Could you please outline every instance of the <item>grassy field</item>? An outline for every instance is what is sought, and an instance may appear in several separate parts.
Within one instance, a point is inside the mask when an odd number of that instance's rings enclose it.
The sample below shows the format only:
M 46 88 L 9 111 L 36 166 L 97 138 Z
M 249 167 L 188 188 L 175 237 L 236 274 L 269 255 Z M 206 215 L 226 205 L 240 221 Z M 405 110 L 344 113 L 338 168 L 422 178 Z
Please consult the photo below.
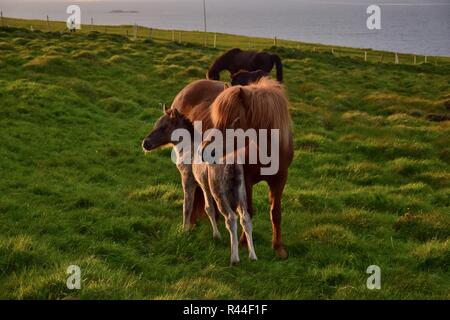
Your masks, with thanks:
M 271 231 L 266 185 L 255 187 L 254 239 L 259 261 L 250 263 L 242 250 L 242 263 L 237 267 L 228 267 L 229 249 L 228 239 L 213 242 L 210 224 L 204 219 L 188 236 L 181 232 L 182 191 L 177 170 L 171 161 L 168 148 L 145 156 L 139 144 L 161 112 L 160 102 L 170 103 L 179 90 L 195 79 L 203 78 L 207 67 L 221 51 L 199 45 L 129 40 L 121 35 L 94 33 L 71 34 L 55 32 L 32 32 L 27 29 L 0 28 L 0 248 L 0 298 L 25 299 L 242 299 L 450 299 L 450 121 L 432 121 L 449 115 L 450 105 L 450 64 L 446 58 L 434 63 L 412 65 L 371 62 L 291 47 L 269 48 L 282 56 L 295 130 L 295 156 L 284 198 L 283 234 L 290 257 L 284 261 L 276 259 L 271 248 Z M 82 290 L 72 291 L 66 288 L 66 268 L 73 264 L 81 266 Z M 378 265 L 381 269 L 381 290 L 367 290 L 368 265 Z
M 395 53 L 376 50 L 368 48 L 355 48 L 302 42 L 283 39 L 273 39 L 249 37 L 240 35 L 194 31 L 174 30 L 169 30 L 130 25 L 82 25 L 78 33 L 87 34 L 93 32 L 98 32 L 123 36 L 131 40 L 142 40 L 151 39 L 159 43 L 168 43 L 191 44 L 210 47 L 220 49 L 225 49 L 233 47 L 239 47 L 243 49 L 254 50 L 259 50 L 266 49 L 274 45 L 310 52 L 323 53 L 331 53 L 338 57 L 350 57 L 362 61 L 365 59 L 370 62 L 395 63 Z M 13 27 L 25 28 L 32 30 L 63 32 L 67 31 L 66 22 L 59 21 L 31 20 L 19 19 L 3 17 L 3 25 Z M 450 61 L 449 57 L 441 57 L 426 56 L 398 53 L 399 64 L 417 64 L 425 62 L 437 65 L 443 63 L 447 63 Z

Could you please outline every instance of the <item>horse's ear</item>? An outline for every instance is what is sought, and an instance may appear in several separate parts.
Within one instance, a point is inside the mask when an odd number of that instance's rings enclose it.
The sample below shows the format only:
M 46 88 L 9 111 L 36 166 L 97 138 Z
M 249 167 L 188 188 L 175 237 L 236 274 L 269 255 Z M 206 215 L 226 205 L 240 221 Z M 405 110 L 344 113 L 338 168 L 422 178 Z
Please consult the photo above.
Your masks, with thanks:
M 170 114 L 170 117 L 173 119 L 179 118 L 181 115 L 177 109 L 170 109 L 172 110 Z
M 240 90 L 239 92 L 239 96 L 242 102 L 245 104 L 246 100 L 246 97 L 247 95 L 244 88 L 241 86 L 239 90 Z
M 165 103 L 161 103 L 163 109 L 163 113 L 167 114 L 169 109 L 171 108 L 169 107 L 167 107 Z

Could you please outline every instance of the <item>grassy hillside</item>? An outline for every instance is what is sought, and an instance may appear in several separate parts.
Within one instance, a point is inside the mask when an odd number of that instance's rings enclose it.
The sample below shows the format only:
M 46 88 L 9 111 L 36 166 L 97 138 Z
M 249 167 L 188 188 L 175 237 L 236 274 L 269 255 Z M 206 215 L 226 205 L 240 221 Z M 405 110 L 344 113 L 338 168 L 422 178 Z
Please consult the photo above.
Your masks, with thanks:
M 258 38 L 239 35 L 219 33 L 192 31 L 158 29 L 141 26 L 127 25 L 117 25 L 113 26 L 92 24 L 94 25 L 82 25 L 80 30 L 77 33 L 87 34 L 93 32 L 98 32 L 123 36 L 131 40 L 142 40 L 151 39 L 159 43 L 172 43 L 191 44 L 222 49 L 237 47 L 244 49 L 260 50 L 275 45 L 309 52 L 324 53 L 331 53 L 338 57 L 350 57 L 361 61 L 365 60 L 372 62 L 395 63 L 395 53 L 376 50 L 368 48 L 355 48 L 304 42 L 281 39 Z M 6 26 L 24 28 L 31 30 L 50 31 L 62 33 L 67 31 L 66 22 L 58 21 L 20 19 L 3 17 L 3 25 Z M 446 64 L 450 62 L 450 57 L 443 57 L 423 56 L 411 54 L 398 54 L 398 62 L 402 64 L 411 64 L 415 65 L 424 62 L 438 65 L 442 63 Z
M 449 115 L 450 103 L 450 67 L 449 63 L 410 65 L 383 64 L 289 48 L 274 48 L 283 58 L 295 129 L 295 156 L 284 198 L 283 233 L 290 256 L 286 261 L 277 260 L 271 248 L 271 234 L 266 185 L 255 187 L 254 239 L 259 261 L 250 263 L 242 250 L 242 263 L 237 267 L 228 267 L 229 250 L 228 239 L 214 242 L 209 222 L 203 220 L 189 236 L 181 232 L 182 193 L 178 173 L 171 161 L 169 149 L 144 155 L 139 144 L 161 112 L 159 102 L 170 103 L 179 90 L 192 81 L 203 77 L 207 67 L 221 51 L 192 45 L 130 41 L 122 36 L 96 33 L 72 34 L 33 32 L 24 29 L 2 28 L 0 32 L 0 256 L 0 298 L 102 299 L 125 298 L 166 299 L 176 298 L 341 299 L 450 298 L 450 121 L 432 121 Z M 66 268 L 72 264 L 80 265 L 82 272 L 82 290 L 73 292 L 66 288 Z M 382 268 L 382 290 L 369 291 L 366 287 L 367 267 L 374 264 Z

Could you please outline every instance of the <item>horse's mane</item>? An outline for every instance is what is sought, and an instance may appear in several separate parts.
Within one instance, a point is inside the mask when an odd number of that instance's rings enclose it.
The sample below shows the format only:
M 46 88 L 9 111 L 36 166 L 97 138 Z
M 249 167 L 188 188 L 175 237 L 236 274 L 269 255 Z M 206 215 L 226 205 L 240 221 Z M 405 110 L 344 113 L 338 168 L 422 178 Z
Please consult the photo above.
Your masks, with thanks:
M 210 106 L 218 95 L 224 90 L 225 83 L 221 82 L 208 80 L 198 80 L 185 87 L 175 98 L 171 107 L 178 110 L 178 111 L 186 116 L 191 122 L 202 120 L 203 131 L 212 128 L 210 113 Z
M 216 98 L 211 107 L 211 119 L 213 127 L 223 131 L 233 126 L 239 117 L 240 127 L 245 130 L 250 128 L 257 129 L 280 129 L 280 146 L 283 150 L 287 150 L 291 138 L 292 130 L 292 124 L 288 109 L 289 105 L 285 90 L 283 85 L 276 81 L 267 77 L 265 77 L 248 86 L 237 86 L 231 87 L 225 90 Z

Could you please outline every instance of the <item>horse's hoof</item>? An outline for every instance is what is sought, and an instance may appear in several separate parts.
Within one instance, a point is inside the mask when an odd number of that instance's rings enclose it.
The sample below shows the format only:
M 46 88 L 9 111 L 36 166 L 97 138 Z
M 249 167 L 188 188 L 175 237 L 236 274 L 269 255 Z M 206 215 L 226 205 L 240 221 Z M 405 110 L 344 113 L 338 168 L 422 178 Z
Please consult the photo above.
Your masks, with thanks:
M 239 265 L 239 260 L 235 260 L 237 261 L 230 261 L 230 265 L 231 267 Z
M 182 230 L 184 234 L 188 234 L 193 228 L 193 225 L 183 225 L 182 228 Z
M 252 261 L 257 261 L 258 259 L 256 255 L 252 256 L 249 256 L 249 259 Z
M 275 250 L 276 256 L 280 259 L 287 259 L 288 257 L 288 253 L 284 247 L 283 246 L 279 246 L 281 247 L 275 248 Z
M 213 240 L 216 241 L 220 241 L 222 239 L 220 234 L 214 234 L 213 236 Z

